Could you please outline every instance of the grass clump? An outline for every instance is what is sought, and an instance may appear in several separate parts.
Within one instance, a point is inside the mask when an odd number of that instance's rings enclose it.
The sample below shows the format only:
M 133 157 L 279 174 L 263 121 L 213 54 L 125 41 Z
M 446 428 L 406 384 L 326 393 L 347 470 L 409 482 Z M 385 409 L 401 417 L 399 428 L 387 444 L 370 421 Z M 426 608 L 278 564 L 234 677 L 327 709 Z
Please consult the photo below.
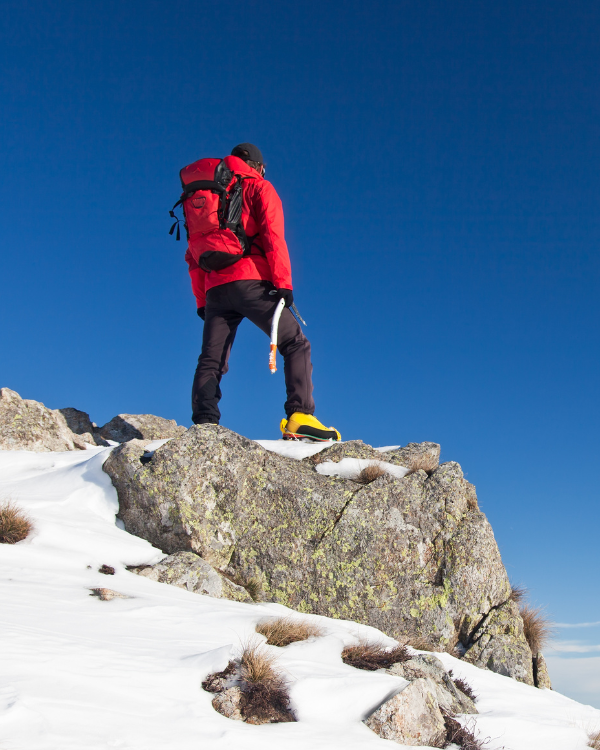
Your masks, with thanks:
M 526 587 L 518 585 L 511 585 L 511 593 L 509 598 L 517 604 L 523 621 L 525 637 L 535 658 L 546 646 L 554 633 L 554 629 L 552 623 L 546 614 L 543 607 L 534 607 L 527 602 L 528 591 Z
M 449 669 L 448 674 L 452 680 L 457 689 L 469 698 L 474 702 L 478 701 L 478 696 L 467 682 L 461 678 L 455 678 L 453 675 L 453 671 Z
M 265 620 L 258 623 L 255 631 L 267 638 L 267 644 L 280 647 L 284 647 L 295 642 L 306 640 L 312 637 L 319 637 L 324 635 L 324 630 L 320 627 L 308 621 L 303 621 L 288 617 Z
M 386 472 L 379 462 L 370 464 L 361 470 L 352 480 L 363 485 L 369 484 L 385 474 Z
M 446 731 L 446 743 L 443 747 L 447 747 L 453 744 L 458 746 L 462 750 L 483 750 L 490 740 L 478 740 L 469 728 L 460 724 L 454 717 L 447 713 L 443 712 Z
M 600 730 L 593 732 L 588 735 L 588 746 L 594 750 L 600 750 Z
M 244 578 L 239 574 L 224 570 L 220 570 L 219 572 L 233 583 L 245 589 L 253 600 L 253 601 L 258 602 L 262 600 L 263 596 L 262 580 L 257 575 L 249 578 Z
M 274 667 L 277 658 L 271 654 L 258 644 L 252 643 L 244 647 L 240 662 L 242 679 L 249 683 L 279 683 L 281 679 Z
M 417 637 L 410 639 L 409 644 L 415 649 L 420 651 L 435 652 L 439 652 L 443 650 L 439 645 L 434 644 L 426 638 L 422 637 Z
M 276 659 L 257 644 L 250 644 L 244 648 L 241 659 L 241 676 L 243 683 L 240 707 L 243 718 L 248 723 L 270 723 L 293 722 L 295 718 L 291 710 L 287 686 L 283 677 L 277 670 L 275 666 Z
M 276 665 L 276 658 L 258 643 L 250 643 L 244 647 L 240 658 L 235 661 L 230 661 L 225 670 L 209 675 L 202 683 L 203 690 L 218 694 L 225 693 L 231 688 L 237 693 L 239 712 L 237 717 L 251 724 L 291 722 L 296 720 L 291 709 L 286 681 Z M 218 699 L 213 699 L 213 706 L 218 710 Z
M 509 599 L 513 601 L 518 605 L 521 605 L 527 599 L 528 591 L 526 587 L 519 585 L 511 585 L 511 593 Z
M 381 644 L 377 643 L 370 643 L 366 641 L 360 641 L 357 645 L 351 646 L 346 646 L 343 650 L 341 656 L 344 663 L 359 669 L 370 671 L 375 671 L 381 668 L 389 668 L 395 663 L 407 661 L 412 658 L 405 644 L 400 644 L 390 650 Z
M 16 504 L 10 501 L 0 504 L 0 543 L 10 544 L 14 544 L 23 540 L 30 534 L 33 529 L 33 524 L 31 520 Z
M 534 656 L 543 650 L 552 636 L 554 631 L 551 622 L 541 606 L 537 608 L 527 603 L 523 603 L 520 607 L 520 613 L 523 620 L 524 628 L 524 634 Z

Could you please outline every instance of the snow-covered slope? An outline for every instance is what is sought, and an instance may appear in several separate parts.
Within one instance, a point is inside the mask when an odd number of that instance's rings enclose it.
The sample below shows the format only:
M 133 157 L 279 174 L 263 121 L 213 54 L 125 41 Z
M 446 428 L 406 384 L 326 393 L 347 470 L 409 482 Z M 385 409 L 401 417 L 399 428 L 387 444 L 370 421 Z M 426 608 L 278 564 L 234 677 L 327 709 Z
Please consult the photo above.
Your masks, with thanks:
M 0 545 L 0 650 L 0 747 L 4 750 L 134 748 L 152 749 L 243 748 L 338 748 L 401 747 L 377 738 L 360 720 L 404 682 L 401 678 L 355 670 L 340 661 L 341 648 L 361 635 L 392 643 L 376 630 L 354 623 L 306 615 L 327 628 L 328 636 L 274 650 L 292 685 L 291 695 L 298 723 L 254 726 L 226 719 L 211 708 L 212 696 L 200 688 L 206 674 L 224 667 L 241 646 L 255 636 L 255 624 L 266 616 L 288 614 L 290 610 L 275 604 L 243 604 L 197 595 L 129 573 L 125 566 L 156 562 L 163 554 L 144 541 L 130 535 L 116 525 L 117 496 L 101 467 L 110 449 L 99 448 L 81 452 L 57 453 L 0 452 L 0 500 L 13 500 L 29 513 L 35 524 L 33 536 L 16 545 Z M 488 748 L 512 750 L 585 750 L 588 730 L 600 727 L 600 712 L 553 692 L 538 690 L 440 654 L 445 666 L 467 680 L 479 695 L 479 715 L 470 719 L 482 736 L 491 738 Z M 89 593 L 93 587 L 109 587 L 131 598 L 102 601 Z M 101 575 L 97 569 L 105 563 L 117 569 L 114 576 Z

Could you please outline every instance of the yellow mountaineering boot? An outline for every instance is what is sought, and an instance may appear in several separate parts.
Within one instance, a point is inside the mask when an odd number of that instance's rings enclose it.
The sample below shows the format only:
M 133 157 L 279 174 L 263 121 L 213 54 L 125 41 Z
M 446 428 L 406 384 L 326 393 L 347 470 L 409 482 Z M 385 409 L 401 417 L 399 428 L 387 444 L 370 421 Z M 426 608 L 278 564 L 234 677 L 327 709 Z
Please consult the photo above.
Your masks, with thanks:
M 314 441 L 341 440 L 341 435 L 335 428 L 331 427 L 327 428 L 312 415 L 297 412 L 287 419 L 281 419 L 280 428 L 283 434 L 283 439 L 296 439 L 307 438 Z

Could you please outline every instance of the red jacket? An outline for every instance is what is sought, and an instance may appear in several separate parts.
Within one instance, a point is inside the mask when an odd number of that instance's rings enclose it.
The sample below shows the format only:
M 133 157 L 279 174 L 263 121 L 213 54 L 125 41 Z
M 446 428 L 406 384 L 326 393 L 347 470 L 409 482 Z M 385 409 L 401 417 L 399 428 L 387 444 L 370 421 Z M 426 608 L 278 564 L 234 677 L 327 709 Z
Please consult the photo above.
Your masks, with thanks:
M 271 281 L 276 288 L 292 289 L 291 270 L 288 250 L 284 237 L 284 221 L 281 201 L 273 186 L 240 158 L 228 155 L 225 159 L 226 165 L 236 173 L 249 177 L 244 180 L 242 220 L 246 233 L 249 237 L 258 233 L 250 256 L 243 258 L 233 265 L 223 270 L 206 272 L 198 266 L 198 258 L 204 252 L 210 250 L 224 250 L 222 239 L 216 240 L 217 232 L 199 237 L 190 237 L 185 257 L 188 264 L 192 287 L 199 308 L 206 305 L 206 292 L 212 287 L 238 280 L 262 280 Z

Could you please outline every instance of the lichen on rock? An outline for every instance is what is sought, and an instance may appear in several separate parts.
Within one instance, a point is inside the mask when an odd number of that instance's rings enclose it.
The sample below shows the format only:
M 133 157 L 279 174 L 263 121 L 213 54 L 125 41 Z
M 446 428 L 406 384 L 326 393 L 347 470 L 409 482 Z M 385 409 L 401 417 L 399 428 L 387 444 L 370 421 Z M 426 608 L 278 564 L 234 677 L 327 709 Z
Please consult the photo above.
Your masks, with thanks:
M 172 585 L 199 594 L 209 595 L 215 598 L 224 598 L 236 601 L 252 603 L 253 599 L 243 587 L 232 582 L 197 555 L 191 552 L 178 552 L 166 557 L 157 564 L 128 568 L 132 572 L 155 581 Z
M 374 454 L 389 461 L 391 454 L 427 457 L 429 473 L 421 467 L 402 480 L 386 475 L 365 486 L 347 480 L 319 475 L 310 460 L 298 461 L 269 452 L 254 442 L 220 426 L 198 425 L 157 449 L 148 463 L 140 463 L 147 441 L 133 440 L 114 449 L 104 466 L 118 491 L 121 517 L 127 530 L 150 541 L 168 554 L 186 551 L 195 553 L 216 570 L 237 581 L 258 581 L 266 598 L 297 610 L 367 623 L 396 638 L 424 637 L 440 650 L 450 650 L 459 642 L 475 663 L 532 683 L 531 654 L 518 629 L 518 619 L 507 629 L 491 627 L 511 591 L 491 527 L 477 505 L 474 487 L 465 480 L 460 466 L 452 461 L 436 466 L 439 445 L 417 444 L 383 454 L 359 441 L 335 445 L 323 451 L 328 460 L 345 457 L 372 458 Z

